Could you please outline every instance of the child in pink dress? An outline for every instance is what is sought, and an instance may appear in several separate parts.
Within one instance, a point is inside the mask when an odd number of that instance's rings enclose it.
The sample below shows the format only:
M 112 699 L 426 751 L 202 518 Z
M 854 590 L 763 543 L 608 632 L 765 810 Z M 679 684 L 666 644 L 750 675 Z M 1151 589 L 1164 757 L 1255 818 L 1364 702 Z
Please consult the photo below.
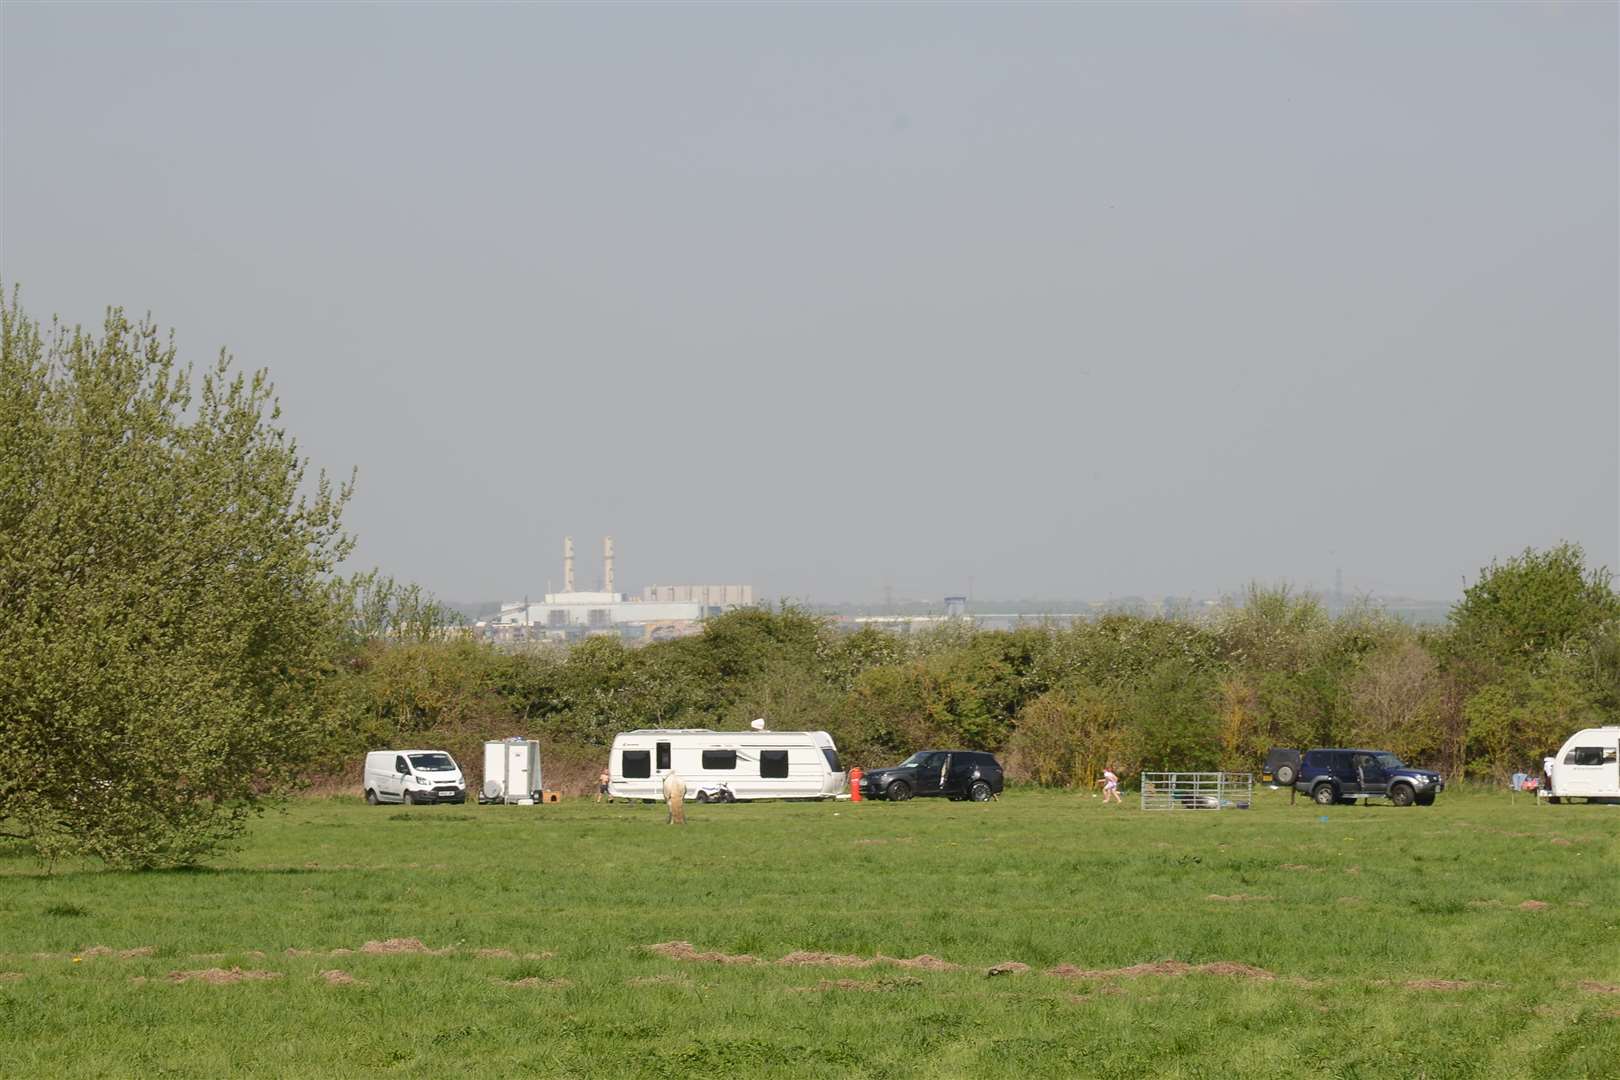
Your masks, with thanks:
M 1122 801 L 1118 788 L 1118 777 L 1111 768 L 1105 768 L 1103 776 L 1098 782 L 1103 784 L 1104 794 L 1103 801 L 1105 805 L 1110 799 L 1122 805 Z

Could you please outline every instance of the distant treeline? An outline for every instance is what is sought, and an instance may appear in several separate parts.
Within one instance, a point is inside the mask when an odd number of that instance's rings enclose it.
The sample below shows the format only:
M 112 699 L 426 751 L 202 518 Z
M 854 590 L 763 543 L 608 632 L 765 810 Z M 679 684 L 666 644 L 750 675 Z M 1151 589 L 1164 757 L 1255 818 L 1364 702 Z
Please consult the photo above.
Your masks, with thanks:
M 1368 608 L 1331 617 L 1316 597 L 1256 585 L 1242 607 L 1205 619 L 1110 615 L 1069 626 L 987 631 L 949 624 L 905 636 L 869 627 L 851 633 L 794 605 L 740 610 L 709 620 L 699 636 L 635 647 L 608 637 L 521 653 L 439 636 L 414 606 L 410 634 L 370 634 L 329 682 L 329 706 L 341 715 L 333 757 L 346 759 L 368 747 L 409 742 L 464 746 L 490 734 L 526 734 L 568 753 L 598 757 L 617 731 L 653 726 L 739 728 L 762 716 L 777 728 L 830 730 L 849 764 L 880 765 L 925 745 L 987 749 L 1003 754 L 1014 777 L 1047 785 L 1087 784 L 1109 763 L 1131 774 L 1146 769 L 1256 769 L 1269 746 L 1364 745 L 1385 748 L 1453 776 L 1496 777 L 1533 765 L 1581 725 L 1614 721 L 1620 710 L 1620 602 L 1606 569 L 1588 569 L 1578 546 L 1525 553 L 1486 568 L 1442 626 L 1417 627 Z

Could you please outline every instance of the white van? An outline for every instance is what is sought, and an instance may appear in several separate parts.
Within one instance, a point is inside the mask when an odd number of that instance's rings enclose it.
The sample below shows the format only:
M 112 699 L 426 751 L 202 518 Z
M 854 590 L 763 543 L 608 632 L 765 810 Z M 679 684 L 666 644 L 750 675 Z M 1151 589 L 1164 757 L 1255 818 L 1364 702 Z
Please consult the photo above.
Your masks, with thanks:
M 673 770 L 685 781 L 689 797 L 702 801 L 783 798 L 836 798 L 845 791 L 846 779 L 833 739 L 824 731 L 716 731 L 704 729 L 645 729 L 619 734 L 612 743 L 609 794 L 618 798 L 662 799 L 662 779 Z
M 373 805 L 381 803 L 465 803 L 467 786 L 462 772 L 450 754 L 441 750 L 381 750 L 368 753 L 364 764 L 363 785 L 366 802 Z
M 1620 724 L 1581 730 L 1566 741 L 1555 757 L 1547 790 L 1543 793 L 1550 803 L 1557 803 L 1567 798 L 1581 798 L 1587 801 L 1620 801 Z

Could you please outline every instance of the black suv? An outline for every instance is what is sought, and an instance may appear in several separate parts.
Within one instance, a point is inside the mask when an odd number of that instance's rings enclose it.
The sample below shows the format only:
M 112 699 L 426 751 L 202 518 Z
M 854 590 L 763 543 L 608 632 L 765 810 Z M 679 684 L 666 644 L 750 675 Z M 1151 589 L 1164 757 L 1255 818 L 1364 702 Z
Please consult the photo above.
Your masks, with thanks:
M 921 750 L 897 766 L 863 774 L 861 785 L 863 797 L 903 801 L 916 796 L 947 796 L 955 800 L 988 801 L 1003 791 L 1004 781 L 1002 768 L 993 755 L 985 752 L 958 750 Z
M 1387 798 L 1397 806 L 1432 805 L 1438 792 L 1444 789 L 1444 781 L 1439 773 L 1407 766 L 1394 753 L 1376 750 L 1315 748 L 1303 754 L 1294 786 L 1299 792 L 1310 795 L 1318 804 L 1326 805 L 1376 797 Z

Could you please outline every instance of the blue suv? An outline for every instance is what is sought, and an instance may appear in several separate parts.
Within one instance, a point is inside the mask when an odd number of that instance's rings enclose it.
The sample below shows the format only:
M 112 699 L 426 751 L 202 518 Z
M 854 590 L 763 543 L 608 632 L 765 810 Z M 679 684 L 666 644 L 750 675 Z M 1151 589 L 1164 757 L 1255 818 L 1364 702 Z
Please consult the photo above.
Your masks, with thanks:
M 1385 796 L 1397 806 L 1432 805 L 1438 792 L 1444 789 L 1444 780 L 1438 773 L 1406 766 L 1395 754 L 1386 751 L 1351 749 L 1309 749 L 1302 757 L 1295 785 L 1296 790 L 1309 795 L 1319 804 L 1324 805 Z

